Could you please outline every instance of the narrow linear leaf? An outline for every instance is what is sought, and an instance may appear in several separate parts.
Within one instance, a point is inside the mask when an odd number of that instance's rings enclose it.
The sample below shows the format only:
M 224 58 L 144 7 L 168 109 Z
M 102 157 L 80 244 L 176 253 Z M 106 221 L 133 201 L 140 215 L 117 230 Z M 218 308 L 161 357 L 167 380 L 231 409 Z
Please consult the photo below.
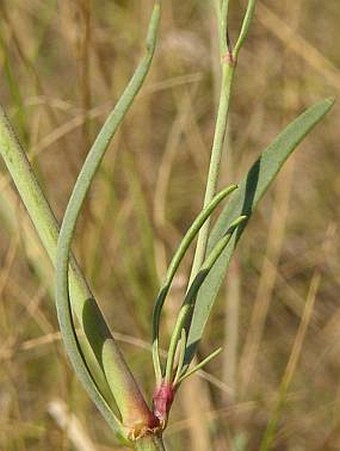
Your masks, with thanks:
M 234 52 L 234 58 L 237 59 L 238 54 L 246 39 L 255 10 L 255 6 L 256 2 L 255 0 L 248 0 L 248 3 L 245 15 L 244 16 L 239 36 L 235 45 Z
M 217 221 L 210 235 L 208 245 L 208 252 L 212 249 L 235 218 L 241 215 L 245 215 L 249 218 L 257 205 L 284 163 L 301 141 L 326 114 L 333 105 L 334 100 L 330 98 L 313 105 L 287 126 L 263 152 L 253 165 L 245 177 L 239 185 L 239 189 L 232 194 L 229 201 Z M 248 221 L 247 219 L 239 228 L 237 232 L 232 238 L 202 285 L 198 295 L 188 337 L 186 352 L 186 364 L 191 361 L 195 353 L 213 305 L 216 298 L 237 243 Z
M 70 298 L 74 312 L 86 336 L 86 340 L 82 339 L 78 341 L 71 328 L 66 333 L 73 346 L 72 352 L 75 356 L 77 369 L 80 370 L 82 379 L 92 398 L 118 438 L 124 441 L 127 435 L 127 430 L 113 412 L 115 405 L 106 375 L 115 372 L 121 375 L 121 385 L 126 386 L 129 378 L 129 370 L 116 344 L 101 312 L 94 299 L 79 269 L 71 256 L 67 255 L 67 273 L 69 272 L 69 282 Z M 10 172 L 35 227 L 52 262 L 56 265 L 57 255 L 58 225 L 28 161 L 3 110 L 0 107 L 0 151 Z M 155 40 L 159 18 L 159 2 L 156 0 L 148 33 L 146 55 L 141 64 L 148 69 L 154 50 Z M 125 106 L 122 101 L 118 103 L 115 113 L 115 117 L 110 116 L 112 128 L 117 127 L 133 99 L 129 95 L 125 95 Z M 140 69 L 135 74 L 131 82 L 137 84 L 143 82 L 143 73 Z M 102 141 L 109 139 L 110 131 L 107 126 L 99 136 Z M 70 309 L 64 311 L 65 315 L 63 320 L 70 319 Z M 145 406 L 145 410 L 149 416 L 149 410 Z M 119 392 L 119 384 L 115 390 Z M 97 327 L 91 327 L 95 322 Z M 130 393 L 130 400 L 134 396 Z
M 59 235 L 56 259 L 56 305 L 60 329 L 67 353 L 75 370 L 83 385 L 105 418 L 110 418 L 108 407 L 88 367 L 86 357 L 81 349 L 75 329 L 69 290 L 69 262 L 71 254 L 71 246 L 77 220 L 89 189 L 96 173 L 114 135 L 130 108 L 144 81 L 149 70 L 155 49 L 160 15 L 160 3 L 156 0 L 154 6 L 149 23 L 145 54 L 116 105 L 105 122 L 87 156 L 76 182 L 65 212 Z M 95 346 L 100 362 L 122 418 L 124 424 L 132 429 L 144 423 L 148 425 L 152 415 L 134 378 L 117 346 L 115 340 L 111 337 L 102 342 L 100 347 Z M 84 331 L 93 329 L 92 315 L 83 314 Z M 94 312 L 99 309 L 94 298 L 86 300 L 85 308 L 90 309 Z
M 178 384 L 182 383 L 185 379 L 189 377 L 201 369 L 206 365 L 213 359 L 222 352 L 222 348 L 218 348 L 198 364 L 194 367 L 186 372 L 178 379 L 177 384 Z
M 56 219 L 32 169 L 25 152 L 20 144 L 5 112 L 0 105 L 0 153 L 14 182 L 39 237 L 51 261 L 55 266 L 57 244 L 59 229 Z M 103 342 L 112 336 L 99 309 L 96 320 L 100 326 L 100 330 L 95 334 L 91 331 L 85 331 L 85 335 L 82 341 L 82 347 L 87 356 L 87 361 L 92 373 L 110 405 L 114 405 L 114 401 L 102 369 L 92 350 L 94 342 Z M 80 324 L 84 330 L 83 316 L 84 306 L 86 300 L 93 297 L 82 274 L 74 259 L 71 257 L 70 270 L 70 284 L 71 296 L 75 312 Z
M 224 198 L 232 193 L 237 187 L 237 185 L 230 185 L 215 195 L 211 202 L 200 212 L 184 236 L 175 253 L 168 268 L 164 281 L 157 296 L 153 313 L 153 358 L 155 371 L 157 380 L 160 381 L 162 377 L 161 365 L 159 355 L 159 328 L 161 312 L 166 298 L 170 289 L 174 276 L 190 245 L 195 238 L 203 224 L 211 215 L 215 209 Z
M 181 332 L 181 337 L 179 342 L 178 351 L 178 360 L 176 372 L 173 381 L 173 386 L 176 386 L 180 378 L 184 361 L 185 356 L 186 336 L 186 332 L 184 328 L 183 328 Z
M 180 332 L 183 328 L 187 328 L 191 324 L 191 320 L 196 299 L 200 289 L 205 280 L 218 258 L 226 247 L 234 234 L 241 223 L 245 221 L 246 217 L 243 215 L 236 219 L 229 227 L 225 234 L 220 238 L 211 251 L 202 265 L 191 284 L 187 292 L 177 318 L 171 338 L 168 352 L 166 368 L 166 380 L 170 382 L 177 344 Z M 187 361 L 185 367 L 188 367 Z

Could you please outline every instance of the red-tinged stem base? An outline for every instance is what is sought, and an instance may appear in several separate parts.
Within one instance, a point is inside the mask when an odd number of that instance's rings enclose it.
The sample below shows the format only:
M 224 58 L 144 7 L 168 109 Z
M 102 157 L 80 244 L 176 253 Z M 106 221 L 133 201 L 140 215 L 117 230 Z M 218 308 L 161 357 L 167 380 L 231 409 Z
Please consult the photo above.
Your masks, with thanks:
M 166 424 L 169 411 L 171 406 L 174 399 L 175 392 L 175 388 L 172 383 L 169 383 L 165 381 L 162 381 L 159 387 L 157 387 L 153 396 L 153 412 L 160 422 L 161 426 L 164 428 Z

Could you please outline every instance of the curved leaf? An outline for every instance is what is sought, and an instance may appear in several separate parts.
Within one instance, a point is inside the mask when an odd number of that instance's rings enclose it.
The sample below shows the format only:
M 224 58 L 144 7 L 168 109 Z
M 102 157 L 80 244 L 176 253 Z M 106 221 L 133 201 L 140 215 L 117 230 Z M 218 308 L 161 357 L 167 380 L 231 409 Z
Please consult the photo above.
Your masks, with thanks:
M 70 297 L 69 274 L 69 264 L 71 253 L 71 246 L 78 217 L 95 175 L 114 135 L 128 111 L 140 89 L 149 70 L 156 46 L 156 41 L 160 16 L 160 3 L 156 0 L 149 24 L 145 54 L 115 107 L 106 120 L 87 156 L 76 182 L 65 212 L 59 235 L 56 258 L 56 305 L 60 329 L 67 353 L 76 372 L 83 385 L 103 415 L 114 429 L 115 425 L 119 423 L 111 408 L 107 403 L 88 367 L 86 356 L 81 348 L 75 328 Z M 122 418 L 123 424 L 131 429 L 145 423 L 147 426 L 152 415 L 135 380 L 126 363 L 113 337 L 106 337 L 104 341 L 95 339 L 93 344 L 95 353 L 98 357 Z M 93 314 L 101 311 L 92 297 L 85 300 L 82 320 L 84 331 L 99 335 L 101 330 L 93 319 Z M 105 331 L 109 330 L 107 326 L 102 324 Z
M 158 383 L 162 378 L 162 373 L 159 354 L 159 329 L 161 312 L 172 283 L 174 277 L 180 264 L 184 257 L 190 245 L 195 238 L 205 221 L 210 217 L 214 210 L 224 198 L 232 193 L 237 187 L 237 185 L 230 185 L 215 195 L 211 202 L 201 211 L 185 234 L 178 247 L 170 263 L 165 277 L 156 299 L 153 314 L 153 359 L 156 376 Z

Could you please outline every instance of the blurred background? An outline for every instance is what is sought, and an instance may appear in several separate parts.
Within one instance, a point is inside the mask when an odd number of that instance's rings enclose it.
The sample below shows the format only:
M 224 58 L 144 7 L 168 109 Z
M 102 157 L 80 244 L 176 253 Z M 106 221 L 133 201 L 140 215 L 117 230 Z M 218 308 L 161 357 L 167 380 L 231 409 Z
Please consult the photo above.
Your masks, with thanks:
M 200 348 L 201 358 L 220 345 L 224 352 L 180 388 L 165 436 L 170 450 L 258 450 L 269 423 L 277 426 L 273 450 L 340 450 L 340 278 L 339 201 L 340 197 L 339 104 L 322 121 L 286 165 L 252 219 L 240 243 Z M 181 237 L 201 207 L 213 132 L 219 81 L 219 59 L 213 1 L 172 0 L 164 2 L 158 49 L 147 82 L 111 146 L 93 186 L 77 230 L 75 253 L 149 400 L 154 385 L 150 354 L 150 317 L 159 282 Z M 131 76 L 140 56 L 152 3 L 148 0 L 4 0 L 0 2 L 0 97 L 32 162 L 56 215 L 60 221 L 81 164 L 103 121 Z M 118 449 L 109 430 L 72 373 L 60 341 L 53 299 L 53 273 L 1 160 L 0 205 L 0 449 L 5 451 L 46 450 L 104 451 Z M 257 1 L 257 13 L 246 44 L 240 55 L 233 94 L 226 153 L 222 167 L 220 186 L 239 181 L 249 166 L 282 127 L 312 103 L 330 95 L 337 97 L 340 89 L 340 3 L 336 1 L 299 0 Z M 186 259 L 165 310 L 162 346 L 167 346 L 167 335 L 183 293 L 191 258 Z M 230 37 L 235 40 L 246 1 L 231 1 Z

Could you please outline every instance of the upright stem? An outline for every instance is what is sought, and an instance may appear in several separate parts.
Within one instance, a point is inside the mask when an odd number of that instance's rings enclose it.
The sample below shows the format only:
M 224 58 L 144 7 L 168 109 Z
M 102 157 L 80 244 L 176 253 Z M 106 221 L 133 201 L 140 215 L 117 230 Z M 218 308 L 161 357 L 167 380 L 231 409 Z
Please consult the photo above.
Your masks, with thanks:
M 222 69 L 222 77 L 219 102 L 212 150 L 209 170 L 204 201 L 204 207 L 210 202 L 216 191 L 225 135 L 227 124 L 230 101 L 230 97 L 232 85 L 236 64 L 240 50 L 243 45 L 248 33 L 251 21 L 254 15 L 256 0 L 248 0 L 247 7 L 242 23 L 240 32 L 235 45 L 234 49 L 229 39 L 228 26 L 228 20 L 229 0 L 217 0 L 216 5 L 216 9 L 218 24 Z M 204 260 L 209 233 L 210 219 L 208 219 L 199 234 L 189 282 L 190 286 Z
M 222 58 L 222 78 L 220 96 L 216 122 L 215 133 L 213 143 L 210 163 L 204 200 L 204 207 L 210 203 L 216 192 L 217 184 L 223 150 L 223 146 L 227 123 L 230 100 L 230 96 L 235 68 L 231 55 L 228 53 Z M 205 256 L 209 232 L 210 218 L 208 218 L 206 222 L 202 227 L 198 236 L 198 240 L 193 263 L 189 283 L 189 287 L 203 262 Z

